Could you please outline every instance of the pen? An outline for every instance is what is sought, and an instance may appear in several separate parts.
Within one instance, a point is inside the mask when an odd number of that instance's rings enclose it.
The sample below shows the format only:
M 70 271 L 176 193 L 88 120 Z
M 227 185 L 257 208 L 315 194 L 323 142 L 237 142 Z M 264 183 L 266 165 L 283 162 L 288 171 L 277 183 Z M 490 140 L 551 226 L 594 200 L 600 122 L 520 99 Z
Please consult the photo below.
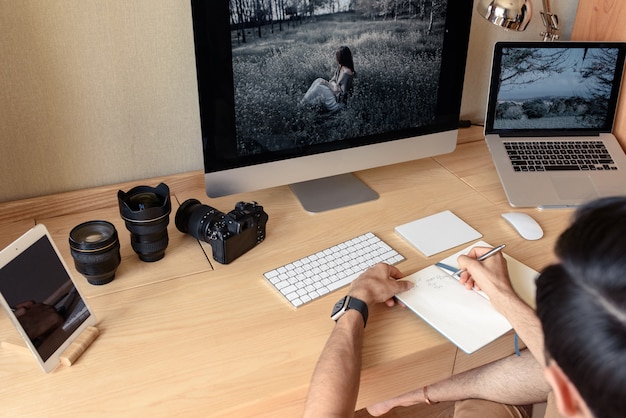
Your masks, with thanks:
M 478 261 L 482 261 L 491 256 L 502 250 L 506 245 L 507 244 L 503 244 L 499 246 L 492 249 L 486 253 L 476 259 Z M 451 275 L 453 276 L 459 276 L 467 269 L 460 269 L 458 270 Z

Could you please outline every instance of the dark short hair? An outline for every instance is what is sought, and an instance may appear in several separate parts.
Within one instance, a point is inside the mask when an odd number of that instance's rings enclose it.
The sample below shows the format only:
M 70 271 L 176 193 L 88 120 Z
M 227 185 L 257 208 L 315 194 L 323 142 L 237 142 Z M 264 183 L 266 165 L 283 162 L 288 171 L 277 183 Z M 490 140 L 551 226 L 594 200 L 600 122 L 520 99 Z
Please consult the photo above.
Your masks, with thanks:
M 574 215 L 573 223 L 558 239 L 555 250 L 560 262 L 545 269 L 537 279 L 537 313 L 542 324 L 547 354 L 552 357 L 577 389 L 594 415 L 598 417 L 624 417 L 626 409 L 626 197 L 614 197 L 596 200 L 580 208 Z

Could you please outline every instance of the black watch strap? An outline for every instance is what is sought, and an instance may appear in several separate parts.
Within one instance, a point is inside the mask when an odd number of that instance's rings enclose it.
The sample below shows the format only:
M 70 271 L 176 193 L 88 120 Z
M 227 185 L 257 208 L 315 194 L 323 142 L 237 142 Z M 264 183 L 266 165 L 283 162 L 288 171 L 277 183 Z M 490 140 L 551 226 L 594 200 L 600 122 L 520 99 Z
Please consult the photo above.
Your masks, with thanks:
M 335 304 L 331 317 L 333 319 L 336 321 L 348 311 L 348 310 L 353 309 L 359 311 L 362 315 L 365 328 L 368 318 L 368 307 L 366 303 L 359 299 L 350 296 L 346 296 Z

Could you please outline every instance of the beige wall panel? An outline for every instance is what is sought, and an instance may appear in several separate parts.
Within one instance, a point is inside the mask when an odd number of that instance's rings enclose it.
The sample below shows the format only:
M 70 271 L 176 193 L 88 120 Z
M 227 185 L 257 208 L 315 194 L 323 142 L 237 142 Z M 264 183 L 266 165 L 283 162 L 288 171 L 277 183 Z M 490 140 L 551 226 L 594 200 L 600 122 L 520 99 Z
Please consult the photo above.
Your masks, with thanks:
M 188 1 L 114 0 L 2 0 L 0 8 L 0 115 L 0 201 L 82 188 L 202 168 L 201 147 L 190 6 Z
M 0 146 L 0 201 L 4 201 L 188 171 L 202 169 L 201 145 L 191 15 L 189 1 L 173 0 L 0 0 Z M 486 102 L 492 45 L 497 40 L 538 39 L 542 27 L 539 12 L 541 2 L 536 1 L 533 18 L 527 31 L 522 33 L 507 32 L 474 15 L 461 114 L 463 118 L 482 124 Z M 568 39 L 579 0 L 560 0 L 552 5 L 560 18 L 562 39 Z

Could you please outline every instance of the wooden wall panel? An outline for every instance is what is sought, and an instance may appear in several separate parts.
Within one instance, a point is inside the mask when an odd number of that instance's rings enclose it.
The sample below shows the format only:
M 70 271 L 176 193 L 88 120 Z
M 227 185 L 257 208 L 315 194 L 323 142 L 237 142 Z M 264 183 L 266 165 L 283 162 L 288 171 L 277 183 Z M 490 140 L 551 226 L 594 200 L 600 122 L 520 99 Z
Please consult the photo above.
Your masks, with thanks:
M 575 22 L 572 33 L 572 40 L 576 40 L 589 41 L 593 40 L 606 41 L 626 41 L 626 2 L 623 0 L 580 0 Z M 626 150 L 626 94 L 623 89 L 619 103 L 617 117 L 615 127 L 615 131 L 622 148 Z

